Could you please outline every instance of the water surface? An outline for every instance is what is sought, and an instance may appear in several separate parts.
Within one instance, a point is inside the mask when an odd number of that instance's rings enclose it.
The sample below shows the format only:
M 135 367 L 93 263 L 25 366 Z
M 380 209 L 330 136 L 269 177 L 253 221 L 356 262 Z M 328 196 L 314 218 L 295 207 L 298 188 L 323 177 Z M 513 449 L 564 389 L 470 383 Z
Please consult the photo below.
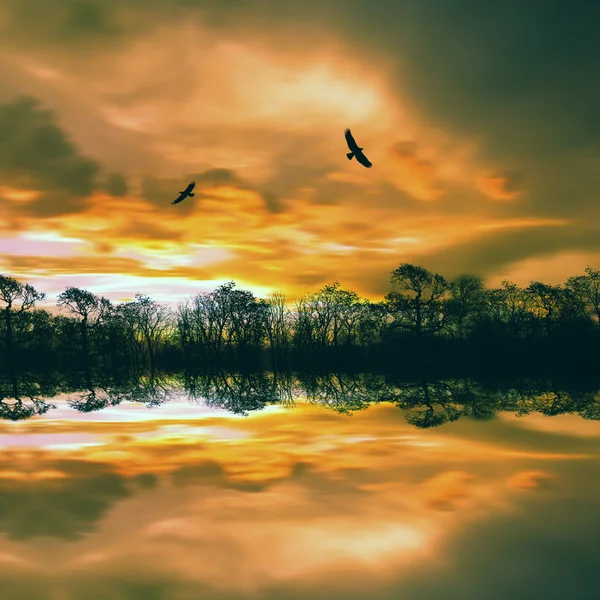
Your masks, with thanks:
M 548 416 L 534 410 L 523 416 L 501 409 L 490 420 L 476 420 L 467 415 L 436 427 L 416 427 L 398 403 L 380 401 L 350 415 L 326 409 L 330 402 L 312 403 L 298 395 L 293 403 L 264 405 L 261 410 L 235 412 L 191 398 L 181 389 L 151 408 L 140 402 L 106 403 L 100 411 L 76 411 L 73 394 L 52 397 L 53 409 L 23 421 L 0 421 L 0 574 L 2 597 L 16 600 L 227 599 L 373 598 L 377 599 L 588 599 L 597 598 L 598 542 L 600 538 L 600 422 L 572 414 Z

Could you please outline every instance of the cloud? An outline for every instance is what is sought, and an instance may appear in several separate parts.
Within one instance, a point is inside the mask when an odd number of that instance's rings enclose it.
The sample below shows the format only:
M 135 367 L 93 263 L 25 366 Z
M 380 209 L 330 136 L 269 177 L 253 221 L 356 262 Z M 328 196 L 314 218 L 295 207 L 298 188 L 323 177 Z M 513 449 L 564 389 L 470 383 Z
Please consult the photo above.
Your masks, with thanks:
M 85 200 L 95 189 L 95 178 L 99 167 L 94 161 L 84 157 L 54 122 L 53 116 L 49 111 L 42 109 L 37 101 L 31 98 L 22 98 L 0 105 L 0 172 L 7 183 L 30 189 L 40 189 L 41 195 L 28 202 L 24 209 L 29 214 L 43 217 L 63 214 L 81 209 L 85 204 Z
M 107 193 L 114 197 L 123 197 L 127 195 L 128 191 L 127 181 L 123 175 L 119 174 L 110 174 L 105 182 L 105 189 Z
M 413 141 L 404 141 L 395 143 L 390 150 L 398 171 L 398 177 L 394 179 L 398 187 L 416 199 L 428 201 L 438 199 L 444 195 L 444 190 L 436 184 L 436 171 L 434 163 L 430 160 L 419 156 L 418 145 Z
M 511 476 L 507 481 L 507 486 L 516 489 L 547 489 L 548 487 L 552 487 L 552 480 L 555 478 L 550 474 L 543 471 L 521 471 Z
M 85 533 L 93 531 L 111 506 L 130 495 L 123 477 L 113 472 L 109 465 L 85 463 L 74 461 L 57 461 L 53 466 L 64 473 L 65 477 L 13 481 L 0 478 L 0 487 L 2 494 L 2 509 L 0 513 L 0 529 L 12 540 L 26 540 L 39 537 L 51 537 L 69 540 L 78 539 Z
M 579 247 L 593 243 L 593 239 L 584 239 L 577 228 L 558 222 L 555 226 L 542 224 L 537 227 L 534 220 L 529 226 L 523 225 L 514 230 L 501 228 L 496 231 L 492 230 L 488 233 L 444 249 L 436 249 L 420 256 L 420 263 L 429 268 L 450 277 L 460 274 L 467 264 L 470 273 L 486 276 L 490 276 L 501 271 L 510 265 L 528 257 L 540 257 L 553 254 L 559 249 L 571 246 Z
M 250 192 L 258 194 L 263 199 L 264 207 L 269 211 L 275 213 L 281 211 L 283 207 L 276 195 L 270 192 L 259 190 L 241 177 L 232 169 L 220 168 L 214 168 L 198 173 L 191 173 L 182 178 L 174 179 L 146 178 L 142 180 L 141 196 L 164 210 L 173 210 L 170 206 L 170 200 L 175 198 L 180 190 L 190 181 L 196 182 L 193 199 L 187 199 L 177 210 L 184 210 L 186 214 L 190 213 L 195 205 L 203 199 L 212 198 L 219 194 L 221 190 L 226 190 L 230 189 L 241 192 Z
M 422 498 L 426 505 L 437 510 L 451 510 L 459 500 L 469 495 L 470 489 L 468 483 L 475 478 L 472 474 L 462 471 L 446 471 L 436 475 L 422 484 Z
M 383 0 L 374 8 L 352 0 L 302 6 L 302 13 L 256 1 L 229 4 L 208 1 L 58 1 L 47 8 L 38 0 L 6 1 L 0 22 L 0 96 L 16 106 L 15 93 L 33 94 L 44 101 L 23 114 L 34 124 L 20 130 L 28 140 L 40 126 L 57 168 L 48 168 L 49 155 L 28 146 L 21 176 L 4 184 L 2 232 L 37 230 L 43 222 L 62 234 L 85 239 L 92 251 L 139 259 L 141 269 L 170 263 L 183 273 L 194 264 L 197 244 L 228 254 L 204 272 L 214 280 L 235 277 L 258 290 L 284 286 L 289 295 L 299 295 L 334 278 L 370 297 L 385 293 L 390 271 L 402 261 L 419 262 L 448 276 L 469 271 L 493 276 L 531 258 L 585 251 L 594 257 L 600 176 L 595 151 L 600 123 L 594 112 L 600 86 L 589 83 L 590 59 L 598 42 L 587 37 L 595 8 L 538 12 L 513 1 L 472 14 L 473 28 L 442 2 L 434 10 Z M 350 125 L 375 165 L 368 173 L 346 160 L 343 130 Z M 509 231 L 519 221 L 538 222 L 572 221 L 559 232 L 552 225 L 526 235 Z M 197 196 L 174 208 L 169 204 L 179 189 L 193 178 L 198 181 Z M 567 21 L 573 27 L 559 39 L 549 33 Z M 566 44 L 578 28 L 577 44 Z M 53 108 L 41 118 L 41 105 Z
M 477 180 L 477 185 L 481 192 L 492 199 L 499 200 L 512 200 L 520 196 L 522 192 L 520 188 L 520 176 L 515 173 L 496 174 L 492 173 L 483 173 Z
M 230 477 L 221 465 L 217 462 L 213 460 L 207 460 L 199 464 L 186 465 L 174 471 L 171 476 L 174 486 L 211 486 L 226 489 L 231 489 L 243 491 L 250 493 L 260 492 L 266 489 L 267 484 L 255 481 L 245 481 L 242 479 Z

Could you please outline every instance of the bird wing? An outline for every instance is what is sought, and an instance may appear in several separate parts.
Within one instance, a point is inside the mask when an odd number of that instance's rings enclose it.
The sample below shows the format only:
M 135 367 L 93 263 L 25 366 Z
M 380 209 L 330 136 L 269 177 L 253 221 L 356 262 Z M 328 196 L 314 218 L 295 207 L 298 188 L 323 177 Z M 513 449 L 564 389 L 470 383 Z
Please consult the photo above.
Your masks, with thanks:
M 189 192 L 190 192 L 194 189 L 195 185 L 195 182 L 191 182 L 188 186 L 186 191 Z
M 344 133 L 345 133 L 345 138 L 347 142 L 349 149 L 353 151 L 358 147 L 356 142 L 351 133 L 350 129 L 346 129 Z
M 357 152 L 356 154 L 355 152 L 355 157 L 358 162 L 367 168 L 371 168 L 372 164 L 367 158 L 364 154 L 363 152 Z
M 180 196 L 171 203 L 173 205 L 178 203 L 182 201 L 186 196 L 185 192 L 184 194 L 183 192 Z

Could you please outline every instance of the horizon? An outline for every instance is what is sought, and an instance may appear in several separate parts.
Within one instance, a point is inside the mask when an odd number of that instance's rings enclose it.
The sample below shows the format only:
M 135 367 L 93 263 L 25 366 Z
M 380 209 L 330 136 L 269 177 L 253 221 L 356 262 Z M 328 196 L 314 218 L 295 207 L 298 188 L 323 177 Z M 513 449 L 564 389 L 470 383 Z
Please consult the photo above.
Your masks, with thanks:
M 261 298 L 279 289 L 293 300 L 334 281 L 370 300 L 381 299 L 389 288 L 389 275 L 402 262 L 418 264 L 449 279 L 468 273 L 482 277 L 487 287 L 497 287 L 504 278 L 525 288 L 534 279 L 555 285 L 600 263 L 598 129 L 597 108 L 600 86 L 592 80 L 600 45 L 592 30 L 600 9 L 562 6 L 549 11 L 511 1 L 465 13 L 464 0 L 426 7 L 384 0 L 373 6 L 351 1 L 276 5 L 260 0 L 225 6 L 205 0 L 119 3 L 90 0 L 84 5 L 58 0 L 50 6 L 37 0 L 0 0 L 0 259 L 0 271 L 53 296 L 74 285 L 119 303 L 139 292 L 171 304 L 229 281 Z M 347 158 L 344 129 L 348 128 L 373 164 L 370 170 Z M 191 180 L 196 181 L 196 196 L 172 207 L 171 203 Z
M 175 300 L 167 292 L 164 296 L 160 294 L 151 295 L 139 290 L 115 299 L 96 291 L 92 288 L 74 285 L 68 286 L 86 290 L 91 292 L 99 298 L 106 298 L 116 305 L 134 301 L 137 293 L 148 297 L 156 302 L 175 310 L 180 303 L 193 300 L 198 295 L 215 291 L 220 286 L 227 283 L 233 283 L 237 290 L 251 291 L 257 300 L 270 298 L 272 295 L 282 291 L 275 288 L 264 291 L 261 296 L 249 287 L 245 287 L 238 282 L 231 280 L 223 280 L 208 286 L 203 287 L 187 294 L 178 294 Z M 549 285 L 556 285 L 562 288 L 566 287 L 571 277 L 587 276 L 584 271 L 580 273 L 573 273 L 562 281 L 551 284 L 547 281 L 531 280 L 525 286 L 510 280 L 503 280 L 495 287 L 487 285 L 486 281 L 482 280 L 484 290 L 500 289 L 505 281 L 511 284 L 516 284 L 519 289 L 527 290 L 529 284 L 538 283 Z M 65 312 L 56 303 L 58 295 L 66 289 L 64 287 L 51 296 L 43 289 L 38 288 L 34 285 L 33 287 L 39 292 L 45 293 L 45 297 L 41 300 L 36 301 L 34 308 L 43 308 L 52 313 Z M 298 297 L 292 297 L 284 295 L 285 306 L 293 312 L 300 299 L 319 293 L 325 286 L 338 283 L 338 281 L 329 281 L 317 289 L 307 290 L 304 296 Z M 359 300 L 375 303 L 385 301 L 387 294 L 396 288 L 390 280 L 388 292 L 383 294 L 379 297 L 372 297 L 358 295 Z M 449 286 L 444 292 L 444 296 L 448 295 L 451 291 L 452 280 L 445 278 Z M 14 277 L 22 284 L 33 284 L 29 281 Z M 357 292 L 339 285 L 341 291 Z M 12 275 L 0 273 L 0 277 L 5 276 L 12 279 Z M 473 274 L 466 273 L 461 276 L 469 277 Z M 588 265 L 586 269 L 598 270 Z M 442 273 L 437 274 L 445 277 Z

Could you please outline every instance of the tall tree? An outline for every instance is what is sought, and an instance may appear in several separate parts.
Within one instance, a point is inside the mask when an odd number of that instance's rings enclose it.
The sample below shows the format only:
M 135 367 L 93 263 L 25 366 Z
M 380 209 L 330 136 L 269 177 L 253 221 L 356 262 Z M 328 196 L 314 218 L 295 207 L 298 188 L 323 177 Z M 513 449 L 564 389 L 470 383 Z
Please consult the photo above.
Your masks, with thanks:
M 79 322 L 80 340 L 85 371 L 88 371 L 90 364 L 90 356 L 91 352 L 90 341 L 91 332 L 95 330 L 107 317 L 110 312 L 112 307 L 110 301 L 105 298 L 96 296 L 90 291 L 75 287 L 69 287 L 58 295 L 57 306 L 66 308 Z
M 578 305 L 583 317 L 588 319 L 600 329 L 600 270 L 588 266 L 585 270 L 585 275 L 570 277 L 566 283 L 566 288 L 573 293 L 573 302 Z
M 486 290 L 485 315 L 481 322 L 497 333 L 506 334 L 513 338 L 524 338 L 530 332 L 533 318 L 532 297 L 523 288 L 512 282 L 503 279 L 500 288 Z
M 468 335 L 470 329 L 477 318 L 483 309 L 485 304 L 485 290 L 482 278 L 471 275 L 462 275 L 453 280 L 449 285 L 449 296 L 444 305 L 444 311 L 447 315 L 449 320 L 454 325 L 457 337 L 462 338 Z
M 265 330 L 269 345 L 270 350 L 274 359 L 283 353 L 287 352 L 289 348 L 289 332 L 288 328 L 290 320 L 290 312 L 286 304 L 286 296 L 281 292 L 274 292 L 268 298 L 263 301 L 265 308 L 264 316 Z
M 140 336 L 143 341 L 148 356 L 149 364 L 152 373 L 155 373 L 156 359 L 157 351 L 167 332 L 169 322 L 170 312 L 167 307 L 156 302 L 148 296 L 136 293 L 134 302 L 129 303 L 135 316 L 135 321 L 136 333 Z
M 542 321 L 545 335 L 550 335 L 555 325 L 567 316 L 565 291 L 562 286 L 546 284 L 538 281 L 534 281 L 526 288 L 526 292 L 532 297 L 532 308 L 536 317 Z
M 423 336 L 441 331 L 446 326 L 446 320 L 442 307 L 442 300 L 448 289 L 448 283 L 443 276 L 429 271 L 422 267 L 407 263 L 403 263 L 391 273 L 391 282 L 394 289 L 386 296 L 386 300 L 395 318 L 396 325 L 405 330 L 412 332 L 415 336 L 418 350 L 420 349 Z
M 4 307 L 2 311 L 4 330 L 2 333 L 5 349 L 6 366 L 11 371 L 13 367 L 13 356 L 15 343 L 14 328 L 14 319 L 26 311 L 34 307 L 37 302 L 43 300 L 46 295 L 36 290 L 31 285 L 22 283 L 10 276 L 0 275 L 0 302 L 4 302 Z

